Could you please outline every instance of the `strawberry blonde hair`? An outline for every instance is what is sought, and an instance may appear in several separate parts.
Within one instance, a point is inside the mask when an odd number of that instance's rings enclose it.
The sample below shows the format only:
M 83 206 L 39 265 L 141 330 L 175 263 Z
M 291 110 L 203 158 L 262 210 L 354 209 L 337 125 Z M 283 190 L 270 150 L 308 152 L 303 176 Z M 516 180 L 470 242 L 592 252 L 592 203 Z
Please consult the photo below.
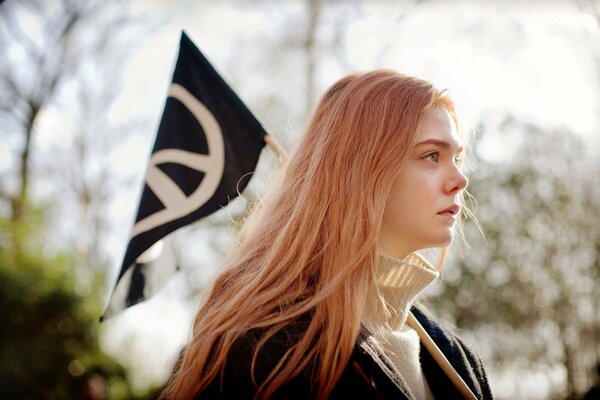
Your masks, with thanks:
M 348 362 L 357 339 L 368 293 L 373 287 L 378 235 L 389 190 L 402 164 L 414 146 L 423 116 L 434 107 L 444 107 L 457 122 L 454 106 L 446 95 L 424 80 L 387 70 L 348 75 L 335 83 L 323 96 L 298 147 L 287 162 L 278 184 L 252 217 L 239 247 L 230 259 L 227 267 L 216 279 L 196 315 L 190 340 L 177 368 L 162 394 L 165 399 L 191 399 L 221 374 L 232 344 L 249 330 L 261 328 L 266 332 L 259 341 L 252 360 L 253 365 L 260 349 L 270 337 L 306 313 L 310 316 L 306 331 L 296 344 L 292 345 L 263 382 L 258 382 L 256 398 L 268 398 L 282 385 L 312 366 L 317 398 L 325 398 L 332 390 Z

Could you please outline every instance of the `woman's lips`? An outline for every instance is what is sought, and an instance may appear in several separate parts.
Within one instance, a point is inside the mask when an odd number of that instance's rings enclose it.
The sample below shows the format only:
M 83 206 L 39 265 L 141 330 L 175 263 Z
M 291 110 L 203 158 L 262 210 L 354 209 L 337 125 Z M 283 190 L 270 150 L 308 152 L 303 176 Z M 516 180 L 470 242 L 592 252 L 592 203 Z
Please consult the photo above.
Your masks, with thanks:
M 460 210 L 460 207 L 455 204 L 451 206 L 439 212 L 438 211 L 438 215 L 455 220 Z

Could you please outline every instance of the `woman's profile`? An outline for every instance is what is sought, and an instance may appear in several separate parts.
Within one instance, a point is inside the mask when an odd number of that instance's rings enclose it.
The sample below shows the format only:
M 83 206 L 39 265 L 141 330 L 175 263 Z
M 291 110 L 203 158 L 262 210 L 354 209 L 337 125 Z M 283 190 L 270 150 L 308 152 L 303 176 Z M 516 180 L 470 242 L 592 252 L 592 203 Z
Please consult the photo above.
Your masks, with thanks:
M 168 399 L 323 399 L 327 398 L 392 399 L 450 399 L 473 395 L 479 399 L 493 398 L 478 355 L 413 302 L 419 293 L 440 275 L 447 246 L 451 243 L 461 211 L 463 191 L 468 181 L 461 169 L 463 148 L 454 106 L 448 95 L 425 80 L 385 70 L 347 75 L 328 89 L 318 105 L 304 135 L 276 183 L 244 227 L 241 242 L 205 296 L 195 318 L 191 337 L 182 358 L 161 397 Z M 440 248 L 441 259 L 428 262 L 418 251 L 430 248 Z

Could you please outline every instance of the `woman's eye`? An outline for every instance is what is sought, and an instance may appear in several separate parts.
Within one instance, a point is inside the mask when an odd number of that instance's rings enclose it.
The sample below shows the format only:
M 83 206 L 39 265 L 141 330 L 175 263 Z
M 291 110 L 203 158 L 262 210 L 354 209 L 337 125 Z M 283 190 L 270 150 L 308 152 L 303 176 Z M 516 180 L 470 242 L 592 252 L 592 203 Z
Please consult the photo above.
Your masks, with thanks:
M 429 160 L 434 162 L 438 162 L 439 156 L 439 152 L 433 152 L 429 154 L 424 157 Z

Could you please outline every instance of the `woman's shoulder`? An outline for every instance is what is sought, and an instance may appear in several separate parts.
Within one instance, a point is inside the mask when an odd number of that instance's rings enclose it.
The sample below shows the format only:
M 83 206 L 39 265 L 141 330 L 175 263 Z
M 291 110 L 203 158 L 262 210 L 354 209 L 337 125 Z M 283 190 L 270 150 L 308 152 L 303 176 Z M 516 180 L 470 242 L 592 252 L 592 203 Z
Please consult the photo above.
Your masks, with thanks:
M 237 365 L 250 363 L 256 354 L 256 368 L 261 369 L 272 370 L 289 349 L 294 345 L 300 341 L 306 330 L 310 321 L 307 317 L 302 317 L 291 322 L 285 325 L 273 333 L 269 333 L 269 328 L 256 328 L 247 330 L 234 342 L 228 355 L 228 363 L 230 362 Z
M 465 352 L 474 357 L 479 358 L 475 349 L 465 343 L 461 338 L 456 328 L 449 325 L 440 323 L 430 310 L 428 310 L 423 304 L 419 304 L 412 307 L 411 311 L 415 317 L 434 341 L 440 348 L 447 356 L 455 354 L 457 352 Z
M 458 333 L 456 329 L 442 324 L 436 320 L 432 313 L 421 304 L 412 307 L 411 311 L 429 335 L 459 374 L 475 392 L 478 398 L 492 398 L 491 390 L 483 364 L 476 350 L 465 342 Z M 425 367 L 431 365 L 433 369 L 437 370 L 437 363 L 425 350 L 425 355 L 422 361 Z
M 222 371 L 201 394 L 197 399 L 230 399 L 253 398 L 260 384 L 265 381 L 268 376 L 278 364 L 288 350 L 298 342 L 308 327 L 309 318 L 300 318 L 287 324 L 270 336 L 265 341 L 265 335 L 269 335 L 267 328 L 257 328 L 245 330 L 234 342 L 228 351 L 226 361 Z M 299 376 L 289 383 L 283 386 L 273 398 L 300 399 L 310 387 L 309 379 L 303 376 Z

